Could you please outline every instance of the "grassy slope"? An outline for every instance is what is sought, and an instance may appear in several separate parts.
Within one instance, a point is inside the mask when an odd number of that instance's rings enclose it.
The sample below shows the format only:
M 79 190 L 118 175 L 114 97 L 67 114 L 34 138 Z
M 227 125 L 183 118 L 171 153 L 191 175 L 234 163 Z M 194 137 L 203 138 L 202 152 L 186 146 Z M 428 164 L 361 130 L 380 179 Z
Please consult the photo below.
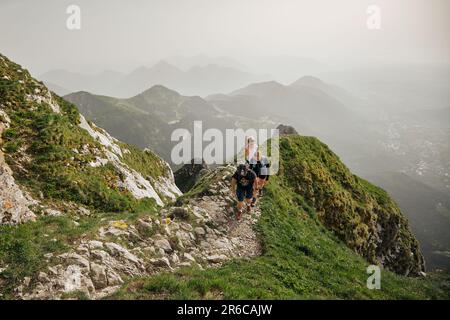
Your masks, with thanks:
M 75 240 L 89 235 L 110 220 L 125 219 L 134 219 L 141 214 L 156 213 L 156 205 L 153 199 L 135 200 L 129 192 L 121 190 L 116 186 L 119 174 L 112 164 L 94 168 L 87 164 L 95 159 L 94 154 L 100 145 L 84 130 L 79 127 L 79 114 L 75 106 L 54 95 L 52 98 L 57 101 L 62 110 L 60 114 L 53 113 L 48 105 L 29 101 L 24 97 L 28 94 L 35 94 L 35 89 L 42 90 L 42 84 L 33 79 L 27 71 L 0 54 L 0 103 L 11 119 L 11 127 L 3 132 L 0 142 L 0 146 L 5 152 L 6 161 L 14 171 L 15 179 L 38 199 L 42 196 L 41 202 L 61 209 L 66 215 L 58 217 L 40 217 L 37 221 L 15 226 L 0 225 L 0 267 L 5 270 L 0 270 L 0 298 L 10 297 L 12 290 L 26 276 L 34 277 L 45 261 L 44 255 L 48 253 L 61 253 L 67 250 Z M 167 169 L 158 157 L 150 151 L 142 151 L 136 147 L 118 142 L 122 148 L 130 151 L 124 153 L 123 162 L 144 175 L 156 178 L 163 174 L 167 174 Z M 81 204 L 91 208 L 91 216 L 81 218 L 74 209 Z M 86 152 L 74 153 L 71 149 L 86 150 Z M 79 222 L 78 227 L 73 220 Z M 96 155 L 105 157 L 102 153 Z
M 94 168 L 88 164 L 97 156 L 105 158 L 98 143 L 84 130 L 78 127 L 80 114 L 74 105 L 55 95 L 51 96 L 61 107 L 61 114 L 54 113 L 48 105 L 34 102 L 26 99 L 26 95 L 35 94 L 35 90 L 43 90 L 42 84 L 33 79 L 27 71 L 0 54 L 1 59 L 0 68 L 0 103 L 11 119 L 11 127 L 3 132 L 0 146 L 5 150 L 5 158 L 13 170 L 17 181 L 24 185 L 37 197 L 42 196 L 53 201 L 73 201 L 101 211 L 112 211 L 133 210 L 141 206 L 141 201 L 136 201 L 129 192 L 121 190 L 117 184 L 119 174 L 112 164 Z M 167 170 L 158 157 L 149 151 L 145 152 L 121 142 L 121 147 L 130 151 L 124 155 L 124 161 L 131 167 L 138 171 L 145 169 L 144 175 L 156 178 Z
M 45 265 L 45 255 L 50 253 L 55 255 L 67 252 L 78 239 L 91 239 L 101 226 L 107 226 L 110 221 L 123 220 L 130 224 L 145 215 L 156 215 L 157 211 L 156 206 L 152 207 L 144 204 L 132 212 L 92 212 L 90 216 L 80 217 L 75 214 L 68 213 L 63 216 L 49 216 L 41 217 L 35 222 L 29 222 L 16 226 L 0 225 L 0 261 L 5 270 L 0 273 L 0 299 L 14 299 L 13 290 L 20 284 L 24 277 L 31 277 L 33 282 L 37 274 Z
M 413 299 L 450 298 L 448 291 L 440 287 L 442 275 L 429 277 L 424 279 L 402 277 L 385 270 L 382 271 L 381 290 L 370 290 L 366 288 L 366 272 L 367 262 L 348 248 L 319 222 L 313 209 L 309 207 L 303 199 L 282 182 L 280 178 L 274 177 L 268 187 L 268 191 L 261 204 L 262 215 L 257 227 L 260 233 L 263 246 L 263 256 L 250 260 L 242 259 L 232 261 L 217 269 L 183 269 L 172 274 L 168 273 L 152 277 L 134 280 L 125 285 L 122 289 L 110 298 L 117 299 L 150 299 L 155 298 L 188 299 L 220 298 L 231 299 L 335 299 Z
M 290 136 L 280 139 L 280 170 L 279 174 L 294 191 L 302 196 L 316 211 L 320 220 L 328 229 L 332 231 L 351 248 L 371 262 L 376 263 L 383 257 L 385 266 L 399 274 L 412 274 L 416 275 L 423 269 L 423 258 L 418 247 L 418 243 L 410 231 L 407 219 L 395 203 L 385 191 L 354 175 L 327 146 L 314 137 Z M 378 235 L 382 241 L 378 241 Z

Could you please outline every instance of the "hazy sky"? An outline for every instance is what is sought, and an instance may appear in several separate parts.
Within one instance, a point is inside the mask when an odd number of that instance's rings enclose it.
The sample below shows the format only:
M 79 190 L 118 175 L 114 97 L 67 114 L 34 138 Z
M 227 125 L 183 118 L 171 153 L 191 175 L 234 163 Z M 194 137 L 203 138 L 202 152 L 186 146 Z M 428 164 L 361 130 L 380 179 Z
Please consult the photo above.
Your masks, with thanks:
M 420 61 L 448 61 L 450 54 L 450 1 L 446 0 L 282 0 L 103 0 L 0 0 L 0 52 L 24 65 L 35 73 L 40 73 L 56 68 L 63 68 L 75 71 L 108 68 L 119 70 L 128 70 L 142 64 L 149 64 L 159 59 L 177 55 L 191 56 L 201 54 L 232 57 L 244 63 L 263 57 L 286 55 L 296 57 L 308 57 L 327 64 L 360 60 L 369 62 L 373 59 Z M 66 9 L 69 4 L 78 4 L 81 9 L 82 26 L 80 31 L 69 31 L 66 27 Z M 366 9 L 371 3 L 381 7 L 381 30 L 368 30 Z

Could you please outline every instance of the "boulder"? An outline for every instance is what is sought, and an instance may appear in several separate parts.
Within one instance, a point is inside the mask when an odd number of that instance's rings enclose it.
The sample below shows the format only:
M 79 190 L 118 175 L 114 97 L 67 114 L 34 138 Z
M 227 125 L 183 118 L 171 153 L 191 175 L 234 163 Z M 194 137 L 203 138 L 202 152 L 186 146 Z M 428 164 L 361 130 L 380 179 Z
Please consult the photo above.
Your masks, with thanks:
M 197 234 L 199 236 L 205 236 L 206 232 L 204 228 L 200 227 L 196 227 L 194 230 L 195 234 Z
M 185 164 L 178 170 L 174 174 L 175 182 L 179 189 L 184 193 L 190 190 L 198 181 L 204 174 L 208 172 L 208 167 L 203 158 L 200 164 L 196 164 L 193 158 L 190 164 Z
M 106 267 L 95 263 L 91 263 L 91 271 L 90 273 L 92 281 L 96 289 L 101 289 L 105 288 L 108 284 L 108 281 L 106 273 Z
M 88 242 L 89 247 L 91 250 L 94 249 L 98 249 L 103 248 L 103 243 L 100 241 L 94 240 L 92 240 Z
M 134 255 L 128 251 L 128 250 L 121 246 L 116 243 L 110 242 L 104 244 L 106 245 L 106 246 L 113 254 L 118 255 L 138 265 L 141 264 L 140 260 Z
M 191 262 L 195 262 L 196 261 L 194 257 L 190 254 L 185 252 L 183 255 L 184 259 L 185 259 Z
M 71 264 L 76 265 L 83 268 L 84 269 L 88 269 L 88 271 L 90 267 L 89 260 L 83 256 L 80 255 L 72 252 L 73 253 L 66 253 L 59 256 L 60 258 L 65 259 L 68 264 Z
M 166 239 L 159 239 L 161 240 L 156 240 L 155 243 L 154 243 L 157 248 L 162 249 L 166 252 L 171 252 L 172 250 L 172 248 L 168 240 Z
M 168 258 L 166 257 L 161 257 L 163 258 L 154 259 L 150 259 L 150 261 L 154 266 L 159 267 L 164 267 L 171 268 L 170 262 Z
M 298 133 L 295 129 L 294 127 L 287 125 L 280 124 L 276 129 L 280 130 L 279 131 L 279 135 L 297 135 Z
M 108 286 L 112 286 L 119 285 L 123 284 L 124 281 L 122 279 L 117 273 L 111 270 L 107 270 L 107 276 Z

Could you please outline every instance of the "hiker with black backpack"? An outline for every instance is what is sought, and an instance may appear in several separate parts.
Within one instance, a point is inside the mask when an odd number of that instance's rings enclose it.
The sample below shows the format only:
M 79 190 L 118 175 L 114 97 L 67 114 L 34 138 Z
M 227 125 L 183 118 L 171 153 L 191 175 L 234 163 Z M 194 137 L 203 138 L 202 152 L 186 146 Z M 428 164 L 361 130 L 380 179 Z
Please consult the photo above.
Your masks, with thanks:
M 257 186 L 257 177 L 253 170 L 250 169 L 248 164 L 240 164 L 234 174 L 233 174 L 231 182 L 231 191 L 233 195 L 236 195 L 238 201 L 237 208 L 237 220 L 240 220 L 242 216 L 244 205 L 246 204 L 248 213 L 251 209 L 252 200 L 254 196 L 254 192 Z

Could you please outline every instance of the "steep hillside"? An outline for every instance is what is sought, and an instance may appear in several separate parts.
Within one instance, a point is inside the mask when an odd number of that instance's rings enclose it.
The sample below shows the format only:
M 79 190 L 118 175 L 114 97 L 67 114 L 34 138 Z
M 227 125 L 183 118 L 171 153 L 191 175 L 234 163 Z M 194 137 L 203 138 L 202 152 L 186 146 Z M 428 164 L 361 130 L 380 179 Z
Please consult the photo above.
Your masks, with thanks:
M 106 132 L 85 120 L 78 112 L 75 106 L 54 95 L 43 85 L 32 78 L 28 72 L 1 55 L 0 71 L 1 77 L 0 93 L 2 118 L 2 148 L 7 165 L 12 169 L 15 180 L 37 199 L 54 200 L 63 206 L 65 201 L 71 201 L 97 209 L 116 211 L 135 208 L 138 204 L 138 199 L 153 198 L 157 204 L 162 205 L 164 197 L 174 198 L 179 192 L 172 182 L 172 174 L 166 163 L 150 151 L 143 152 L 131 146 L 126 145 L 113 138 Z
M 390 173 L 380 174 L 370 177 L 370 180 L 384 188 L 391 196 L 395 198 L 399 206 L 408 218 L 412 229 L 420 244 L 426 263 L 427 270 L 433 270 L 437 268 L 445 268 L 450 271 L 450 199 L 448 194 L 442 193 L 427 185 L 418 181 L 403 173 Z
M 163 155 L 166 160 L 168 159 L 169 151 L 167 144 L 167 139 L 170 138 L 169 125 L 158 118 L 153 116 L 146 111 L 137 108 L 127 103 L 114 98 L 93 95 L 86 92 L 77 92 L 64 97 L 67 100 L 75 104 L 80 112 L 88 119 L 93 121 L 119 139 L 127 142 L 142 148 L 148 147 L 155 151 L 158 155 Z
M 385 191 L 352 174 L 332 151 L 325 145 L 314 138 L 295 136 L 289 136 L 282 139 L 280 143 L 281 160 L 280 173 L 284 177 L 287 184 L 297 193 L 302 196 L 309 205 L 315 209 L 319 219 L 327 228 L 331 230 L 351 248 L 366 258 L 370 262 L 382 265 L 397 273 L 407 275 L 415 275 L 424 270 L 424 261 L 419 249 L 417 241 L 409 230 L 408 222 L 394 202 Z
M 315 139 L 298 136 L 282 137 L 280 146 L 281 158 L 288 158 L 282 164 L 282 170 L 279 175 L 271 177 L 266 193 L 260 202 L 261 216 L 255 226 L 261 242 L 261 256 L 250 259 L 236 259 L 216 269 L 202 270 L 191 268 L 130 281 L 110 297 L 116 299 L 324 299 L 449 299 L 449 275 L 444 273 L 429 274 L 425 277 L 407 277 L 393 273 L 386 268 L 382 269 L 380 290 L 371 290 L 366 287 L 367 274 L 366 269 L 370 263 L 354 251 L 370 256 L 370 250 L 361 250 L 370 248 L 371 239 L 377 239 L 376 247 L 381 255 L 389 251 L 389 258 L 374 257 L 377 263 L 383 263 L 392 270 L 404 274 L 408 271 L 410 275 L 422 269 L 422 260 L 415 241 L 408 230 L 406 222 L 399 210 L 384 192 L 352 175 L 326 147 Z M 215 190 L 209 186 L 222 179 L 221 169 L 206 175 L 181 200 L 188 201 L 191 197 L 215 194 Z M 383 225 L 390 220 L 391 225 L 389 232 L 363 227 L 366 222 L 373 221 Z M 298 185 L 293 182 L 292 173 L 286 169 L 290 165 L 296 174 L 304 167 L 308 181 L 300 180 Z M 347 226 L 350 238 L 336 229 L 338 225 Z M 362 228 L 372 235 L 366 239 L 356 232 Z M 357 216 L 363 212 L 369 218 L 363 223 Z M 328 206 L 324 203 L 335 204 L 341 203 L 347 206 Z M 351 240 L 359 237 L 359 247 Z M 334 215 L 336 224 L 329 223 Z M 297 156 L 305 158 L 293 162 Z

